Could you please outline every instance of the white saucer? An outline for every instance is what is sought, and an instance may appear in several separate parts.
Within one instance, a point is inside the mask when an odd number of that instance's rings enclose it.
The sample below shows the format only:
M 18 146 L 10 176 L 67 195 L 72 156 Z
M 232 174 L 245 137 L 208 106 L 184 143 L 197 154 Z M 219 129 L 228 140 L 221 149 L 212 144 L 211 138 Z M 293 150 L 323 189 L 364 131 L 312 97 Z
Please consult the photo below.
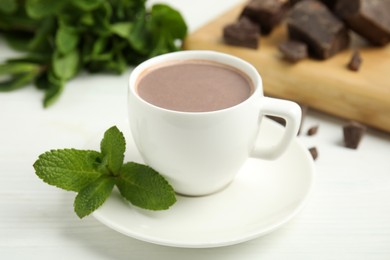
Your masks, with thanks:
M 133 206 L 120 197 L 119 192 L 115 189 L 109 199 L 97 210 L 93 213 L 94 217 L 107 226 L 119 232 L 134 238 L 156 244 L 178 247 L 197 248 L 216 247 L 237 244 L 266 234 L 280 227 L 294 217 L 305 205 L 313 185 L 314 171 L 314 166 L 312 158 L 306 147 L 304 147 L 297 138 L 282 157 L 274 161 L 266 161 L 254 159 L 249 159 L 238 174 L 234 181 L 224 190 L 215 194 L 203 197 L 189 197 L 177 196 L 177 202 L 167 211 L 148 211 Z M 266 118 L 262 125 L 260 134 L 268 140 L 278 138 L 281 134 L 283 128 Z M 125 134 L 127 141 L 126 161 L 140 161 L 140 157 L 136 149 L 129 132 L 121 129 Z

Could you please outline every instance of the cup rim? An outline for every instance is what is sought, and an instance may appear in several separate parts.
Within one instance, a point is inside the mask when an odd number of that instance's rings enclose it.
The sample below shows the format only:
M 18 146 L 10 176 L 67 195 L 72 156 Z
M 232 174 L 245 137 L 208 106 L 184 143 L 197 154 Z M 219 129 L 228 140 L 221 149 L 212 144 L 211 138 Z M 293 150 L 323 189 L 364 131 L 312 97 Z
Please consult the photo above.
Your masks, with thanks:
M 128 91 L 140 102 L 152 108 L 170 113 L 179 114 L 187 114 L 196 115 L 215 114 L 232 110 L 242 106 L 249 102 L 256 97 L 263 96 L 262 78 L 255 67 L 248 62 L 238 57 L 228 54 L 220 52 L 207 50 L 183 50 L 181 51 L 177 51 L 156 56 L 142 62 L 131 71 L 128 81 Z M 200 111 L 181 111 L 164 108 L 157 106 L 146 101 L 138 95 L 135 86 L 139 77 L 146 69 L 159 64 L 172 61 L 179 61 L 182 60 L 207 60 L 224 64 L 235 68 L 247 75 L 252 82 L 254 89 L 253 93 L 245 100 L 235 105 L 225 108 L 217 110 L 198 112 Z

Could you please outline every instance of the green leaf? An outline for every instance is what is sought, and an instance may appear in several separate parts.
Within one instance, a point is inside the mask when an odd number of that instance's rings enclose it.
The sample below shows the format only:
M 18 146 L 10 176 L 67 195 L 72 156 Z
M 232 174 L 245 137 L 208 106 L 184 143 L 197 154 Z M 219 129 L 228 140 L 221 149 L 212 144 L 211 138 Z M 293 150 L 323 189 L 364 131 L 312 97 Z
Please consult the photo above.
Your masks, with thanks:
M 131 30 L 130 34 L 128 37 L 128 41 L 132 48 L 141 54 L 146 55 L 149 51 L 150 53 L 151 45 L 151 36 L 150 31 L 146 28 L 147 24 L 145 18 L 145 14 L 143 14 L 137 17 L 139 18 L 135 20 L 134 25 Z
M 67 27 L 68 26 L 60 26 L 57 31 L 55 36 L 55 40 L 56 46 L 58 50 L 61 54 L 65 54 L 69 52 L 74 50 L 77 46 L 79 39 L 78 35 L 75 29 Z
M 175 45 L 176 40 L 183 40 L 186 35 L 187 31 L 187 27 L 185 22 L 183 18 L 179 12 L 172 8 L 164 4 L 155 4 L 152 8 L 150 21 L 149 19 L 148 23 L 148 27 L 151 32 L 153 41 L 153 45 L 151 50 L 150 57 L 158 55 L 165 53 L 179 50 L 179 47 Z
M 125 139 L 122 132 L 115 126 L 113 126 L 106 131 L 100 145 L 103 161 L 106 165 L 107 168 L 112 175 L 118 175 L 123 163 L 126 146 Z
M 9 78 L 0 82 L 0 92 L 10 91 L 18 89 L 23 87 L 33 82 L 38 75 L 40 71 L 41 66 L 37 64 L 33 63 L 25 62 L 8 62 L 0 65 L 0 75 L 4 75 L 9 76 Z
M 134 205 L 145 209 L 154 210 L 163 210 L 167 209 L 176 202 L 175 193 L 173 189 L 165 179 L 153 169 L 151 167 L 133 162 L 125 163 L 121 170 L 116 183 L 122 196 Z
M 64 80 L 68 80 L 74 77 L 77 73 L 79 69 L 79 62 L 80 58 L 79 55 L 78 50 L 74 50 L 70 52 L 65 54 L 61 54 L 57 51 L 53 56 L 53 66 L 54 74 L 59 78 Z
M 16 75 L 10 79 L 2 82 L 0 82 L 0 92 L 6 92 L 18 89 L 24 87 L 33 82 L 37 75 L 37 73 L 33 72 L 29 72 L 31 73 L 28 73 Z
M 29 53 L 28 56 L 13 58 L 7 60 L 8 63 L 26 63 L 35 64 L 39 70 L 44 70 L 47 66 L 48 63 L 50 63 L 51 58 L 50 54 L 46 53 Z
M 26 10 L 28 15 L 33 18 L 38 19 L 48 16 L 58 14 L 69 1 L 70 0 L 26 0 Z
M 44 107 L 46 108 L 50 106 L 56 102 L 60 96 L 64 88 L 65 84 L 66 83 L 62 80 L 57 78 L 53 73 L 49 72 L 46 79 L 41 79 L 41 81 L 36 83 L 38 87 L 42 87 L 45 88 L 45 94 L 43 102 Z
M 74 5 L 81 9 L 83 11 L 90 11 L 96 8 L 104 2 L 104 0 L 73 0 L 72 3 Z
M 0 29 L 5 30 L 13 34 L 14 33 L 20 33 L 29 34 L 34 33 L 37 28 L 39 28 L 40 20 L 35 20 L 30 17 L 29 18 L 25 12 L 24 8 L 18 8 L 15 13 L 8 14 L 6 13 L 2 13 L 0 17 Z
M 18 74 L 32 72 L 39 71 L 40 67 L 41 66 L 35 63 L 25 62 L 20 62 L 14 61 L 16 62 L 9 62 L 4 64 L 0 64 L 0 75 L 14 74 Z
M 88 215 L 101 206 L 106 200 L 110 195 L 115 184 L 115 178 L 108 176 L 101 176 L 101 177 L 90 183 L 80 190 L 74 201 L 74 209 L 77 215 L 82 218 Z
M 187 27 L 185 22 L 183 18 L 180 13 L 176 10 L 167 5 L 163 4 L 155 4 L 152 8 L 151 14 L 151 18 L 154 28 L 154 32 L 161 30 L 162 27 L 164 32 L 169 32 L 169 36 L 173 39 L 183 39 L 186 35 L 187 31 Z
M 15 0 L 1 0 L 0 3 L 0 12 L 1 12 L 5 13 L 10 14 L 16 11 L 18 6 L 17 1 Z
M 100 54 L 104 52 L 104 51 L 107 47 L 109 39 L 106 37 L 100 37 L 94 42 L 92 50 L 92 57 L 98 56 Z
M 117 22 L 119 23 L 112 24 L 110 27 L 111 32 L 121 37 L 126 39 L 129 37 L 131 29 L 132 29 L 133 25 L 132 23 L 128 22 Z
M 80 23 L 87 26 L 93 26 L 94 22 L 94 19 L 92 14 L 90 13 L 86 13 L 82 15 L 80 19 Z
M 30 51 L 34 52 L 35 51 L 40 51 L 47 52 L 51 50 L 51 43 L 53 39 L 53 38 L 52 34 L 55 29 L 55 21 L 52 17 L 48 17 L 48 18 L 43 19 L 32 40 L 30 41 L 28 46 Z
M 43 72 L 45 73 L 41 73 L 35 80 L 34 83 L 38 90 L 39 89 L 45 90 L 50 88 L 50 84 L 48 80 L 48 74 L 47 72 Z
M 100 177 L 103 174 L 97 170 L 100 160 L 100 153 L 88 150 L 64 149 L 57 150 L 53 150 L 41 154 L 33 166 L 37 176 L 45 182 L 49 184 L 66 190 L 75 191 L 79 191 L 88 184 Z
M 112 10 L 111 5 L 107 2 L 109 1 L 105 1 L 103 4 L 99 5 L 99 7 L 92 12 L 93 16 L 94 25 L 93 30 L 100 35 L 104 35 L 107 36 L 111 35 L 110 29 L 110 25 L 111 19 L 115 19 L 112 16 Z

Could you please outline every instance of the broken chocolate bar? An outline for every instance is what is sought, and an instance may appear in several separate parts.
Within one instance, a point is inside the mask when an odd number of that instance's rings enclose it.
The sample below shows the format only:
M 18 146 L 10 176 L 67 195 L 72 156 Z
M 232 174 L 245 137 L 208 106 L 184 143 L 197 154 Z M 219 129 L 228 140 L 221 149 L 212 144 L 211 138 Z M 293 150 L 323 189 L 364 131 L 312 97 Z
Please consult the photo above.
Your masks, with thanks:
M 240 16 L 243 17 L 247 17 L 260 26 L 261 34 L 266 35 L 270 34 L 274 27 L 280 23 L 284 17 L 288 9 L 289 4 L 288 0 L 251 0 L 244 8 Z
M 322 59 L 327 59 L 347 47 L 349 43 L 349 38 L 348 31 L 343 22 L 330 11 L 325 5 L 318 1 L 312 0 L 305 0 L 297 3 L 292 9 L 288 16 L 287 23 L 288 31 L 290 39 L 300 41 L 306 43 L 308 47 L 309 54 L 315 58 Z
M 338 0 L 338 1 L 335 7 L 335 11 L 348 25 L 351 29 L 375 45 L 384 45 L 390 42 L 390 0 Z
M 343 127 L 344 142 L 346 147 L 354 149 L 358 149 L 357 148 L 366 130 L 365 126 L 357 122 L 352 121 Z
M 316 160 L 318 157 L 318 152 L 316 147 L 312 147 L 308 149 L 310 150 L 309 151 L 313 158 L 313 160 Z
M 291 62 L 296 62 L 305 58 L 308 56 L 307 45 L 301 42 L 289 40 L 288 41 L 282 42 L 278 47 L 285 59 Z
M 362 60 L 360 56 L 360 53 L 356 50 L 355 50 L 352 55 L 351 59 L 347 65 L 348 69 L 354 71 L 358 71 L 360 67 Z
M 247 18 L 243 17 L 238 21 L 232 24 L 225 26 L 223 30 L 223 36 L 224 40 L 227 44 L 255 49 L 257 49 L 259 45 L 260 35 L 259 27 Z

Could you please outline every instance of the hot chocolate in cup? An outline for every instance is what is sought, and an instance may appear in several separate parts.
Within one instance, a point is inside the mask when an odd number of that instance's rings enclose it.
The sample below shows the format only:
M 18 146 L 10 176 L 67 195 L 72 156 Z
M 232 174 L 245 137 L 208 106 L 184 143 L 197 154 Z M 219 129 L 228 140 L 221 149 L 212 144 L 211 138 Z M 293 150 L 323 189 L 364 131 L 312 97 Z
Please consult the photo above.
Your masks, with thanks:
M 214 193 L 226 187 L 232 180 L 249 157 L 264 159 L 274 159 L 282 155 L 297 134 L 300 124 L 301 108 L 294 102 L 264 96 L 261 76 L 251 64 L 237 57 L 213 51 L 181 51 L 154 57 L 142 63 L 134 69 L 129 78 L 128 105 L 129 122 L 134 141 L 145 163 L 163 175 L 173 187 L 177 193 L 192 196 L 201 196 Z M 259 146 L 267 136 L 258 136 L 260 125 L 265 114 L 285 118 L 286 126 L 280 139 L 271 141 L 275 144 L 269 147 Z

